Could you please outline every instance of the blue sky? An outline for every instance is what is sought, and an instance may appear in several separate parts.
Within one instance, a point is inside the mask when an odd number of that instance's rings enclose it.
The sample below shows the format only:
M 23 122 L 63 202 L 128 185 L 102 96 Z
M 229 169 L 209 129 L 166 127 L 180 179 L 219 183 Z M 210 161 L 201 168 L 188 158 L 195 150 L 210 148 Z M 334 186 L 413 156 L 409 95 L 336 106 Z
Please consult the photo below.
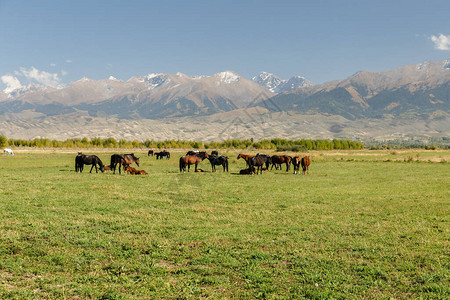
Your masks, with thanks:
M 249 79 L 261 71 L 271 72 L 284 79 L 297 75 L 301 75 L 316 83 L 345 78 L 360 70 L 378 72 L 425 61 L 449 59 L 450 19 L 450 1 L 383 1 L 316 1 L 169 1 L 57 1 L 42 0 L 38 1 L 0 0 L 0 89 L 4 89 L 7 83 L 14 85 L 14 78 L 24 85 L 32 81 L 55 86 L 67 84 L 85 76 L 94 79 L 107 78 L 111 75 L 123 80 L 155 72 L 168 73 L 181 72 L 190 75 L 207 75 L 226 70 L 232 70 Z

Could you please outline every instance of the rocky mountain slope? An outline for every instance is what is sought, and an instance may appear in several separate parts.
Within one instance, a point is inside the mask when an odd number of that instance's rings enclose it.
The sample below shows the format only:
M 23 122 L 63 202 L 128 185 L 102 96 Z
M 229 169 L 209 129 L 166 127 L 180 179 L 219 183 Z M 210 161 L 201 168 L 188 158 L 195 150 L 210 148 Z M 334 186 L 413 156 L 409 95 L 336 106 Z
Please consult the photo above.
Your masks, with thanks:
M 120 118 L 160 118 L 170 116 L 203 115 L 227 111 L 246 106 L 252 102 L 266 99 L 274 95 L 272 92 L 247 79 L 231 71 L 226 71 L 209 76 L 202 76 L 192 77 L 181 73 L 173 74 L 151 74 L 141 77 L 133 77 L 127 81 L 120 81 L 114 78 L 102 80 L 93 80 L 84 78 L 65 87 L 60 89 L 45 87 L 36 87 L 26 92 L 18 90 L 12 92 L 0 102 L 0 112 L 17 113 L 26 110 L 32 110 L 49 116 L 70 113 L 78 111 L 88 111 L 92 116 L 103 115 L 116 115 Z
M 101 80 L 83 79 L 61 88 L 44 87 L 37 85 L 24 86 L 8 92 L 0 91 L 0 133 L 10 138 L 27 138 L 43 137 L 61 139 L 80 137 L 108 137 L 144 140 L 148 138 L 158 139 L 177 138 L 201 140 L 219 140 L 229 138 L 328 138 L 377 139 L 381 140 L 423 137 L 450 137 L 450 60 L 411 65 L 385 72 L 359 72 L 343 80 L 316 85 L 309 84 L 297 86 L 295 81 L 283 81 L 274 75 L 267 73 L 260 76 L 261 81 L 248 80 L 231 71 L 222 72 L 209 76 L 190 76 L 182 74 L 151 74 L 122 81 L 112 78 Z M 295 89 L 277 94 L 273 93 L 283 84 Z
M 369 117 L 379 117 L 385 114 L 400 115 L 407 115 L 427 117 L 440 111 L 448 113 L 450 109 L 449 95 L 450 91 L 450 60 L 429 62 L 407 66 L 387 72 L 376 73 L 366 72 L 359 72 L 341 81 L 335 81 L 323 84 L 298 89 L 275 96 L 265 102 L 266 106 L 275 106 L 279 109 L 289 111 L 296 111 L 309 114 L 320 113 L 334 115 L 340 115 L 350 119 Z

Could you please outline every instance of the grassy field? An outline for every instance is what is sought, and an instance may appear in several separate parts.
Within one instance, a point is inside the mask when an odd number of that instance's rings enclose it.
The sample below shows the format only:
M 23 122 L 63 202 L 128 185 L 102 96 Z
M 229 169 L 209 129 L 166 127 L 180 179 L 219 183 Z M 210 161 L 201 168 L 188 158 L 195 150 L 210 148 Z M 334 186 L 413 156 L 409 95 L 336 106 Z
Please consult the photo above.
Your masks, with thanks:
M 278 171 L 269 172 L 256 176 L 236 175 L 245 163 L 236 159 L 237 152 L 230 152 L 230 172 L 178 174 L 178 159 L 181 153 L 173 155 L 171 160 L 158 161 L 140 152 L 141 168 L 149 172 L 149 176 L 114 175 L 110 172 L 89 174 L 89 167 L 81 174 L 74 172 L 75 149 L 71 154 L 54 151 L 30 153 L 17 151 L 16 157 L 0 156 L 0 298 L 76 299 L 211 298 L 301 298 L 326 299 L 395 298 L 399 299 L 422 298 L 446 299 L 450 297 L 449 285 L 450 255 L 449 247 L 450 183 L 449 152 L 427 151 L 377 151 L 313 152 L 310 175 L 304 176 Z M 107 165 L 111 153 L 83 150 L 88 154 L 97 154 Z M 200 168 L 210 171 L 209 162 L 203 161 Z

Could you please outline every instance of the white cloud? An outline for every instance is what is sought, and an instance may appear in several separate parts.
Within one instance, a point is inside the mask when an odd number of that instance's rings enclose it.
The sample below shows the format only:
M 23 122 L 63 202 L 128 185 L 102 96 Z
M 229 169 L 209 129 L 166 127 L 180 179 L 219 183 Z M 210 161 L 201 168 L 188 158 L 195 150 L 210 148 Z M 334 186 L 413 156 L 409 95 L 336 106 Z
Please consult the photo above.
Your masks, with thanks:
M 43 85 L 52 87 L 57 88 L 62 86 L 59 76 L 57 73 L 51 73 L 44 71 L 40 71 L 34 67 L 32 67 L 28 69 L 21 67 L 20 70 L 21 74 L 31 81 L 33 80 Z
M 72 60 L 69 59 L 64 62 L 68 63 L 72 63 Z
M 445 36 L 447 35 L 440 34 L 439 36 L 432 35 L 431 38 L 435 45 L 435 48 L 439 50 L 450 50 L 450 35 Z
M 4 90 L 5 93 L 9 93 L 15 90 L 16 89 L 21 88 L 22 86 L 19 80 L 15 77 L 11 75 L 4 75 L 0 78 L 7 87 Z
M 63 70 L 61 70 L 61 75 L 63 76 L 65 76 L 69 73 L 67 71 Z
M 54 63 L 52 63 L 51 62 L 50 67 L 56 67 L 56 64 Z

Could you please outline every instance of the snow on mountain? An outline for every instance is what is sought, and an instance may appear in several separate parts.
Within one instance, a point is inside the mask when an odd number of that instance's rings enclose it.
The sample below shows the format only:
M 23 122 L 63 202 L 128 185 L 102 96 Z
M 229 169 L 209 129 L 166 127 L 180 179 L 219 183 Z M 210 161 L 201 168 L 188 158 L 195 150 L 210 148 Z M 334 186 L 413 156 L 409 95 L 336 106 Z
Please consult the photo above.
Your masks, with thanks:
M 220 82 L 228 83 L 228 84 L 239 81 L 240 77 L 239 75 L 231 71 L 224 71 L 226 72 L 222 72 L 212 75 L 220 80 Z
M 273 92 L 278 92 L 278 86 L 283 83 L 283 80 L 271 73 L 266 72 L 262 72 L 256 76 L 252 78 L 252 81 L 256 82 L 256 83 L 267 88 Z
M 262 86 L 263 86 L 276 93 L 280 93 L 288 91 L 297 89 L 298 88 L 311 86 L 314 84 L 308 80 L 304 77 L 300 76 L 296 76 L 292 77 L 288 80 L 283 80 L 271 73 L 266 72 L 262 72 L 256 76 L 252 78 L 252 80 Z

